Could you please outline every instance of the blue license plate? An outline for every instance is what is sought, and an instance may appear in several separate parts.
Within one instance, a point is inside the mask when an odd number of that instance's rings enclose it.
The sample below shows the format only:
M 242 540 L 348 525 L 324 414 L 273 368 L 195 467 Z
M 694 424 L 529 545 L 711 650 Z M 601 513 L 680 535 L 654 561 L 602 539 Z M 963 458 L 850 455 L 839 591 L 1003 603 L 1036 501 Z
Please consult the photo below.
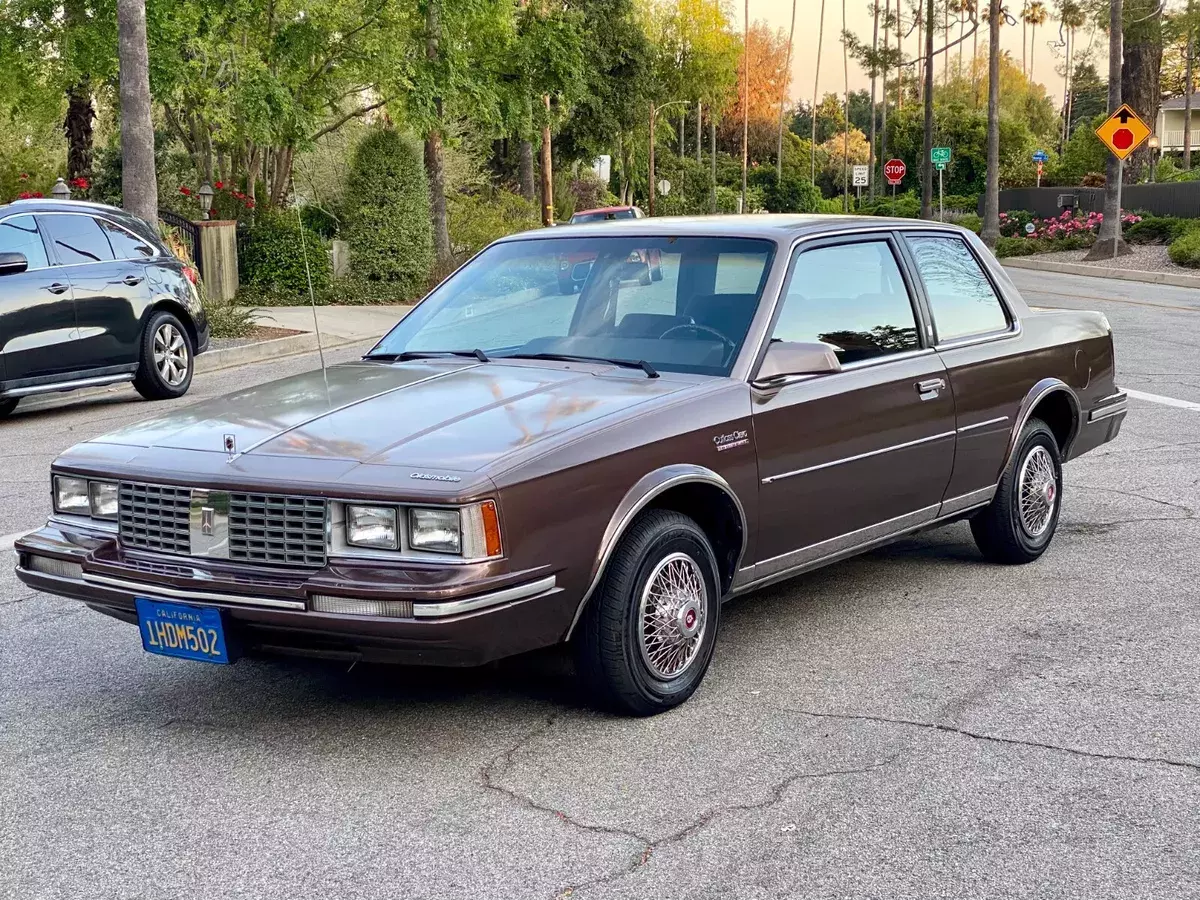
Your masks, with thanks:
M 135 599 L 144 650 L 163 655 L 223 664 L 228 664 L 230 660 L 219 610 L 213 608 L 140 598 Z

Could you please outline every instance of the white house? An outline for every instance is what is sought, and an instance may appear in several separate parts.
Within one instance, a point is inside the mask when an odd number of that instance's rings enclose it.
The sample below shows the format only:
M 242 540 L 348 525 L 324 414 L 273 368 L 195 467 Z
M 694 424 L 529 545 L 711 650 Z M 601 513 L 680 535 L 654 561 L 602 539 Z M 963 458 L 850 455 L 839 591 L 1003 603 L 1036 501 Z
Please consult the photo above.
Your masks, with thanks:
M 1166 100 L 1161 104 L 1154 130 L 1160 140 L 1161 151 L 1182 151 L 1184 147 L 1184 96 L 1177 96 Z M 1194 150 L 1200 150 L 1200 93 L 1194 93 L 1191 98 L 1192 115 L 1191 124 L 1191 145 Z

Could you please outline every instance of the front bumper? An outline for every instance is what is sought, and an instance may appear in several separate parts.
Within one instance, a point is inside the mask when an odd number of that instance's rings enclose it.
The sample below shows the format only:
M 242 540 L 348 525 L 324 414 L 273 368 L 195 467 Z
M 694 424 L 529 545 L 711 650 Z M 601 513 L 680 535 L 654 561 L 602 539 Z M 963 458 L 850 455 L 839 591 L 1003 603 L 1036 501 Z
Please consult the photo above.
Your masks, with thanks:
M 124 621 L 136 623 L 136 597 L 167 600 L 220 609 L 228 630 L 247 652 L 279 653 L 337 659 L 423 665 L 470 666 L 555 644 L 568 629 L 574 610 L 549 566 L 528 572 L 493 574 L 472 566 L 399 566 L 334 562 L 320 571 L 297 571 L 233 565 L 209 565 L 209 560 L 122 551 L 112 534 L 91 531 L 52 520 L 47 526 L 20 539 L 16 545 L 19 580 L 38 590 L 83 602 L 91 608 Z M 388 615 L 366 615 L 318 610 L 338 606 L 338 602 L 364 605 L 382 602 L 392 613 Z

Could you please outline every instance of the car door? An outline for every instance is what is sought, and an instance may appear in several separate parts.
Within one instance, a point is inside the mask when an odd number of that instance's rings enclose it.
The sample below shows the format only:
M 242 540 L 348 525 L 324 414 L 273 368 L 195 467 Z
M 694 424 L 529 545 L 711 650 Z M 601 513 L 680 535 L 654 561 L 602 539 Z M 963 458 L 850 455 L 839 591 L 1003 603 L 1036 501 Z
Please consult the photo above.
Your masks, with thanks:
M 904 235 L 932 321 L 938 354 L 946 366 L 956 408 L 957 451 L 954 472 L 946 491 L 944 515 L 988 500 L 998 480 L 1021 399 L 1032 385 L 1026 356 L 1018 353 L 1017 322 L 966 240 L 953 233 L 912 231 Z
M 22 253 L 27 261 L 26 271 L 0 275 L 0 376 L 9 387 L 28 380 L 55 376 L 69 372 L 77 365 L 70 348 L 76 336 L 76 322 L 70 282 L 62 272 L 52 267 L 35 216 L 23 213 L 0 220 L 0 252 Z
M 39 214 L 39 223 L 50 239 L 51 249 L 72 285 L 78 330 L 78 354 L 88 361 L 89 368 L 108 368 L 136 363 L 139 351 L 138 342 L 141 314 L 148 302 L 149 290 L 143 264 L 137 260 L 119 259 L 101 221 L 92 215 L 79 213 Z
M 955 439 L 954 408 L 943 364 L 927 340 L 925 323 L 896 238 L 884 233 L 805 243 L 794 255 L 770 332 L 770 340 L 825 342 L 834 346 L 843 370 L 832 374 L 787 380 L 781 386 L 753 387 L 753 423 L 759 458 L 760 508 L 755 579 L 820 560 L 935 519 L 953 467 Z

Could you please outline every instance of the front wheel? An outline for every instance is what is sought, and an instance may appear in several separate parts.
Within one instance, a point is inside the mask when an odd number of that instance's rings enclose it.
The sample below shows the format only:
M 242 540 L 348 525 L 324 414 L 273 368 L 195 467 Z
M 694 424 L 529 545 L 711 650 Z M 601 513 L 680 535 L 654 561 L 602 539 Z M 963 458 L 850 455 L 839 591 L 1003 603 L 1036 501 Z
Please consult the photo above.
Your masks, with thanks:
M 721 597 L 715 557 L 707 537 L 691 518 L 669 510 L 650 510 L 639 517 L 627 532 L 610 560 L 600 586 L 585 612 L 574 646 L 577 671 L 590 698 L 595 704 L 619 713 L 644 716 L 666 711 L 688 700 L 702 681 L 712 657 L 720 619 Z
M 167 311 L 159 311 L 151 317 L 142 335 L 140 362 L 134 381 L 134 387 L 147 400 L 169 399 L 183 396 L 190 386 L 194 367 L 194 353 L 187 331 L 177 317 Z
M 1043 421 L 1033 418 L 1024 427 L 1009 467 L 1001 479 L 991 504 L 971 520 L 972 533 L 978 546 L 986 558 L 994 562 L 1012 564 L 1029 563 L 1039 558 L 1049 545 L 1056 529 L 1062 498 L 1062 474 L 1060 453 L 1053 433 Z

